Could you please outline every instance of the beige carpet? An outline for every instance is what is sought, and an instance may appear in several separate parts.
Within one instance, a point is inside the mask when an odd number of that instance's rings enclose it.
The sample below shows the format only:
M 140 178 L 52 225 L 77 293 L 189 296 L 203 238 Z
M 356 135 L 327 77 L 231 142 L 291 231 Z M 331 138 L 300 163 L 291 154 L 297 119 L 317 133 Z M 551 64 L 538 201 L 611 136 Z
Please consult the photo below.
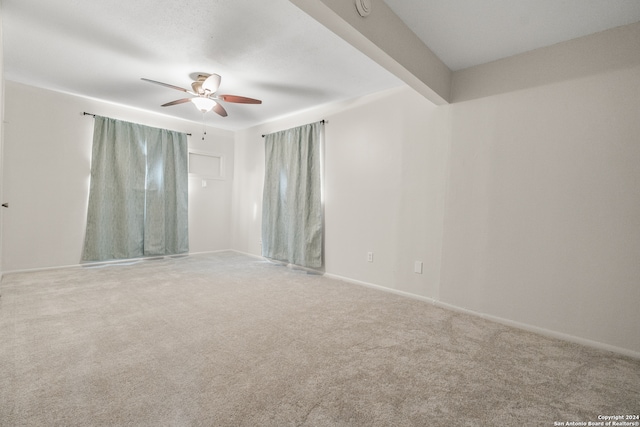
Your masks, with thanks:
M 0 287 L 0 426 L 536 426 L 553 426 L 555 422 L 596 422 L 599 415 L 640 414 L 640 361 L 544 337 L 436 307 L 419 301 L 286 268 L 232 252 L 228 252 L 97 268 L 75 268 L 5 275 Z

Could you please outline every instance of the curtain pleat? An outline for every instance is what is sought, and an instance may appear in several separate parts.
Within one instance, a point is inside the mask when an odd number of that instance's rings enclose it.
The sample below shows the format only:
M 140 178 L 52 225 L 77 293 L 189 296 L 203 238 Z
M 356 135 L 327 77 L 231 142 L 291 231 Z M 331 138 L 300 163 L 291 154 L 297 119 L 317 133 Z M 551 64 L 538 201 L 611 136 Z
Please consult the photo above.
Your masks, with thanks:
M 323 264 L 322 248 L 323 230 L 323 215 L 321 197 L 321 181 L 320 140 L 321 124 L 318 122 L 265 136 L 265 178 L 263 196 L 262 239 L 262 253 L 265 257 L 307 267 L 318 268 Z
M 188 251 L 188 236 L 187 211 L 188 199 L 187 178 L 188 174 L 187 141 L 182 134 L 161 129 L 154 129 L 150 134 L 147 140 L 147 182 L 146 205 L 144 236 L 144 256 L 150 256 L 183 253 Z
M 82 261 L 97 261 L 133 258 L 145 256 L 183 253 L 188 251 L 187 198 L 187 143 L 185 134 L 95 116 L 90 189 L 86 230 Z

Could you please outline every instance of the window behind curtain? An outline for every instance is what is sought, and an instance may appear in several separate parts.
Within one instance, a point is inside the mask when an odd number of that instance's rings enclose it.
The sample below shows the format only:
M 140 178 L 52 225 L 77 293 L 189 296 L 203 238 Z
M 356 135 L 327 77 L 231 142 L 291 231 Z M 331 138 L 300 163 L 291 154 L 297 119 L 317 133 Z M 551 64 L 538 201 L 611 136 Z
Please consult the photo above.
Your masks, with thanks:
M 322 124 L 318 122 L 265 136 L 265 178 L 263 196 L 262 227 L 262 255 L 269 258 L 307 267 L 318 268 L 323 265 L 323 216 L 321 196 L 321 145 L 320 134 Z
M 184 253 L 188 251 L 188 175 L 186 134 L 95 116 L 91 176 L 87 224 L 82 261 L 98 261 Z

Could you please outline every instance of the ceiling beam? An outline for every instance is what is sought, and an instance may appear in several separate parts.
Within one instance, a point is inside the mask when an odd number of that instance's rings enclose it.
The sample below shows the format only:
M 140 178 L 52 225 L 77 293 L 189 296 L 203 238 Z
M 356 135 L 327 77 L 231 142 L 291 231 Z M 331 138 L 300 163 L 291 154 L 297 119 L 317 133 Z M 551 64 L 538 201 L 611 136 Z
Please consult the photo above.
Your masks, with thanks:
M 404 23 L 382 0 L 371 0 L 370 14 L 362 18 L 356 8 L 354 0 L 289 0 L 295 5 L 329 29 L 392 73 L 437 105 L 448 104 L 450 99 L 452 72 Z

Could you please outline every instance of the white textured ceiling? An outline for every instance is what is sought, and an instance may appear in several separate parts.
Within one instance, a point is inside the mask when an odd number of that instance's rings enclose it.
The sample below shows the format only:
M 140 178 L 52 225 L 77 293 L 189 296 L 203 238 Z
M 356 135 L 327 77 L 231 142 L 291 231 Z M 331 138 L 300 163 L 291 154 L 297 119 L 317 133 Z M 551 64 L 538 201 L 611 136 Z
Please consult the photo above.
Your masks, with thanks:
M 190 103 L 162 108 L 161 104 L 184 97 L 185 93 L 140 81 L 142 77 L 188 88 L 194 74 L 201 72 L 221 74 L 222 80 L 219 92 L 262 99 L 263 105 L 246 105 L 223 103 L 229 114 L 225 119 L 212 112 L 205 114 L 207 124 L 224 129 L 240 129 L 321 104 L 354 97 L 403 84 L 399 80 L 308 16 L 287 0 L 13 0 L 2 0 L 5 75 L 6 79 L 159 112 L 199 122 L 203 115 Z
M 230 115 L 224 119 L 210 112 L 205 116 L 207 124 L 224 129 L 241 129 L 305 109 L 402 85 L 401 81 L 312 19 L 287 0 L 2 0 L 5 79 L 95 98 L 196 121 L 203 118 L 191 103 L 163 108 L 160 104 L 183 97 L 184 93 L 141 81 L 142 77 L 188 88 L 192 77 L 200 72 L 221 74 L 222 82 L 219 92 L 263 99 L 263 105 L 243 105 L 224 103 Z M 451 69 L 459 69 L 632 22 L 640 21 L 640 0 L 384 0 Z

